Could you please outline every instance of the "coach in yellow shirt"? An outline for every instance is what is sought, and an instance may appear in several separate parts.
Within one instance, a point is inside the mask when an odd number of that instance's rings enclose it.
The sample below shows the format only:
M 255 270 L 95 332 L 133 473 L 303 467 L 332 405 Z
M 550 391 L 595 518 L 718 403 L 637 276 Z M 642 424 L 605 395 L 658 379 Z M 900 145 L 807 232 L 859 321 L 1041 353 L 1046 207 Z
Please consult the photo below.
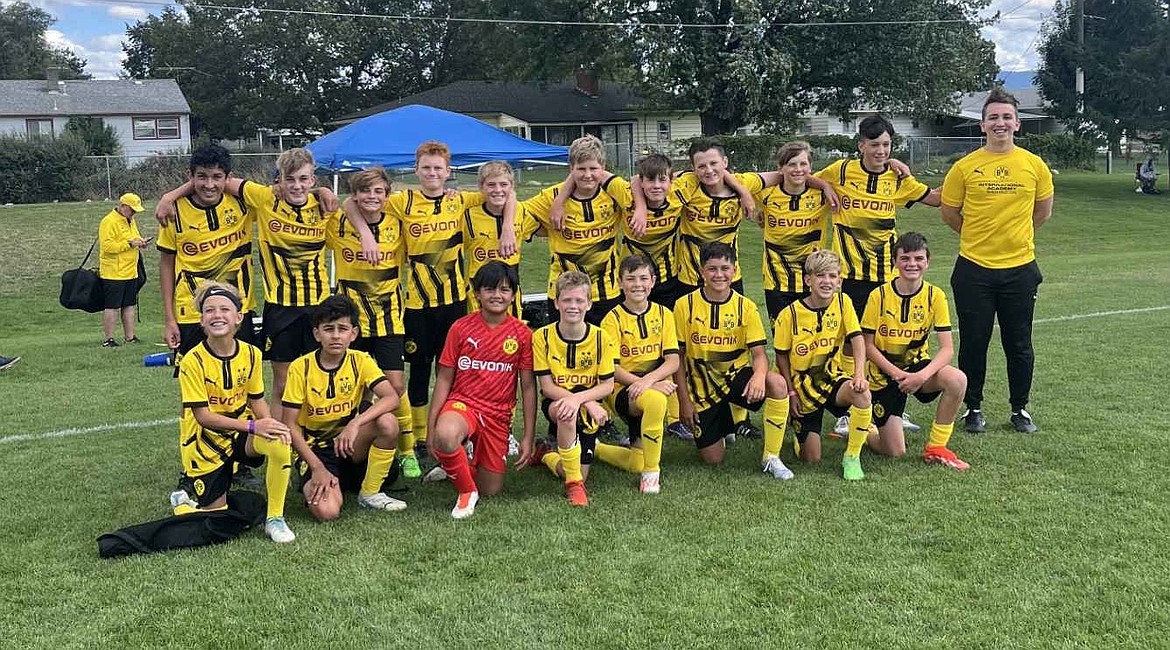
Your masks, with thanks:
M 144 209 L 141 200 L 136 194 L 127 193 L 120 196 L 118 205 L 105 216 L 100 223 L 98 236 L 100 245 L 99 272 L 104 294 L 103 329 L 104 338 L 103 347 L 115 347 L 119 345 L 113 337 L 114 329 L 120 313 L 126 342 L 137 342 L 135 330 L 138 283 L 138 262 L 141 250 L 147 246 L 149 240 L 143 240 L 133 217 Z
M 1013 429 L 1028 434 L 1038 430 L 1026 408 L 1033 378 L 1034 354 L 1031 339 L 1035 300 L 1042 278 L 1034 253 L 1034 231 L 1051 217 L 1054 195 L 1051 171 L 1038 156 L 1014 145 L 1014 133 L 1020 129 L 1016 99 L 1000 87 L 991 91 L 983 106 L 980 127 L 986 137 L 985 146 L 959 160 L 948 172 L 942 188 L 942 219 L 960 235 L 959 254 L 951 279 L 960 332 L 959 367 L 967 376 L 965 427 L 968 432 L 982 433 L 987 423 L 981 409 L 986 371 L 986 358 L 994 323 L 998 319 L 1006 360 Z

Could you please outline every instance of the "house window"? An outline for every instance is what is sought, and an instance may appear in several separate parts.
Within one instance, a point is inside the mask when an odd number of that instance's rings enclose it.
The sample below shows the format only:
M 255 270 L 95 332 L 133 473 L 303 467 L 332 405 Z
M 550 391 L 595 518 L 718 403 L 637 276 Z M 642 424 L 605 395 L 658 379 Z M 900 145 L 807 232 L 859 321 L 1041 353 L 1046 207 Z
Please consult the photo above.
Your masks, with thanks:
M 662 143 L 668 143 L 672 141 L 671 132 L 671 122 L 667 119 L 666 121 L 657 121 L 657 142 Z
M 155 117 L 151 118 L 133 118 L 133 136 L 135 140 L 168 139 L 180 139 L 180 133 L 179 117 Z
M 521 125 L 519 126 L 513 126 L 505 127 L 504 130 L 509 133 L 516 135 L 523 138 L 527 138 L 525 131 L 525 127 Z
M 54 134 L 53 131 L 53 123 L 52 119 L 26 119 L 26 130 L 28 138 L 52 138 Z
M 582 127 L 578 125 L 572 126 L 549 126 L 545 127 L 537 126 L 531 127 L 531 139 L 538 142 L 562 146 L 566 146 L 574 140 L 582 135 Z

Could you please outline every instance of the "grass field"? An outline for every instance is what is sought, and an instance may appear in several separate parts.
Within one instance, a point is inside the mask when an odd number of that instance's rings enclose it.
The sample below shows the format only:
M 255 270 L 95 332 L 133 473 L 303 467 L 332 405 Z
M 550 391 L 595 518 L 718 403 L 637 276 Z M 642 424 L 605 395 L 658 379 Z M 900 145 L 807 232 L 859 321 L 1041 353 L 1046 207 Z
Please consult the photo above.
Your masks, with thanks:
M 370 513 L 351 503 L 335 524 L 312 524 L 300 500 L 290 494 L 288 514 L 297 542 L 279 547 L 257 531 L 222 547 L 113 561 L 98 560 L 93 539 L 104 531 L 166 515 L 165 499 L 177 474 L 176 425 L 116 426 L 172 418 L 177 412 L 177 389 L 167 369 L 141 367 L 160 334 L 161 313 L 155 277 L 144 291 L 140 346 L 100 349 L 100 316 L 63 311 L 56 303 L 60 273 L 83 257 L 108 203 L 0 207 L 4 236 L 0 269 L 0 354 L 24 356 L 22 364 L 0 375 L 0 646 L 7 648 L 242 648 L 541 647 L 1134 648 L 1163 647 L 1170 624 L 1170 523 L 1162 381 L 1169 364 L 1167 310 L 1129 311 L 1170 306 L 1170 196 L 1135 195 L 1126 175 L 1061 175 L 1054 218 L 1037 237 L 1043 273 L 1035 334 L 1038 363 L 1032 411 L 1042 431 L 1028 438 L 1009 431 L 1002 355 L 993 348 L 985 407 L 991 426 L 984 437 L 956 432 L 951 446 L 974 467 L 963 475 L 910 458 L 894 461 L 863 454 L 868 480 L 846 485 L 832 459 L 812 468 L 792 462 L 797 479 L 780 484 L 758 472 L 759 441 L 738 442 L 721 469 L 700 467 L 689 444 L 671 440 L 664 454 L 663 494 L 650 498 L 637 495 L 634 477 L 600 465 L 590 476 L 591 507 L 572 512 L 548 472 L 531 470 L 509 475 L 505 496 L 482 503 L 473 519 L 454 523 L 447 514 L 454 497 L 449 485 L 411 485 L 404 514 Z M 935 262 L 927 278 L 946 289 L 957 243 L 933 209 L 917 208 L 900 215 L 900 230 L 921 229 L 931 239 Z M 759 235 L 748 223 L 740 244 L 749 296 L 760 302 Z M 527 291 L 543 291 L 545 253 L 534 243 L 523 269 Z M 36 435 L 107 424 L 112 428 L 62 437 Z M 838 459 L 842 442 L 829 441 L 825 458 Z M 927 424 L 931 412 L 913 405 L 914 420 Z M 143 216 L 142 231 L 154 235 L 153 219 Z

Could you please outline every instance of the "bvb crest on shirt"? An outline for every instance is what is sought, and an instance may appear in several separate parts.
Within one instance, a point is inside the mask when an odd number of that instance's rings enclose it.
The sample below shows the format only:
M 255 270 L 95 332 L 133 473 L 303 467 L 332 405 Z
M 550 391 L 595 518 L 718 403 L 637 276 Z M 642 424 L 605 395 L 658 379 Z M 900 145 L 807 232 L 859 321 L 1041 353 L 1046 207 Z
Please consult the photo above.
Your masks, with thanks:
M 594 361 L 590 352 L 581 352 L 578 357 L 578 362 L 575 366 L 580 369 L 587 369 L 592 368 Z
M 912 320 L 916 323 L 922 323 L 925 319 L 925 312 L 924 308 L 920 305 L 916 305 L 912 310 L 911 315 Z
M 1010 171 L 1008 167 L 1001 165 L 995 168 L 994 173 L 997 179 L 1006 179 L 1010 177 Z
M 249 373 L 247 368 L 238 368 L 236 371 L 235 386 L 242 386 L 246 385 Z
M 723 316 L 722 327 L 725 330 L 732 330 L 736 328 L 737 323 L 735 315 L 728 313 Z
M 810 212 L 815 210 L 820 206 L 820 201 L 817 197 L 811 196 L 806 196 L 803 201 L 802 210 Z
M 353 388 L 353 382 L 351 378 L 347 377 L 343 377 L 339 379 L 339 387 L 341 393 L 346 394 L 352 392 Z
M 514 354 L 518 351 L 519 345 L 515 337 L 509 337 L 503 342 L 502 347 L 504 353 L 509 355 Z
M 893 193 L 893 183 L 890 181 L 881 181 L 879 185 L 879 192 L 884 196 L 891 196 Z
M 836 314 L 826 314 L 824 321 L 824 329 L 833 330 L 837 329 L 839 324 L 838 317 Z
M 233 208 L 227 208 L 223 214 L 223 219 L 225 224 L 230 227 L 235 225 L 238 223 L 240 216 Z

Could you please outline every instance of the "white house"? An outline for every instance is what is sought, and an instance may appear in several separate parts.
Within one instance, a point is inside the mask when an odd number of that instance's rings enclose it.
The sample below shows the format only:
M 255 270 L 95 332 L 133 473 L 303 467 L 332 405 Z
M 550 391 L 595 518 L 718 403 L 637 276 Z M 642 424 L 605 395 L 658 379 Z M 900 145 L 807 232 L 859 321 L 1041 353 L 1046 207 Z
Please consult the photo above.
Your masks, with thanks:
M 123 154 L 131 160 L 157 153 L 190 150 L 190 108 L 177 83 L 170 79 L 132 80 L 50 80 L 0 80 L 0 133 L 15 134 L 31 137 L 54 137 L 60 135 L 71 117 L 97 117 L 115 130 L 121 142 Z

